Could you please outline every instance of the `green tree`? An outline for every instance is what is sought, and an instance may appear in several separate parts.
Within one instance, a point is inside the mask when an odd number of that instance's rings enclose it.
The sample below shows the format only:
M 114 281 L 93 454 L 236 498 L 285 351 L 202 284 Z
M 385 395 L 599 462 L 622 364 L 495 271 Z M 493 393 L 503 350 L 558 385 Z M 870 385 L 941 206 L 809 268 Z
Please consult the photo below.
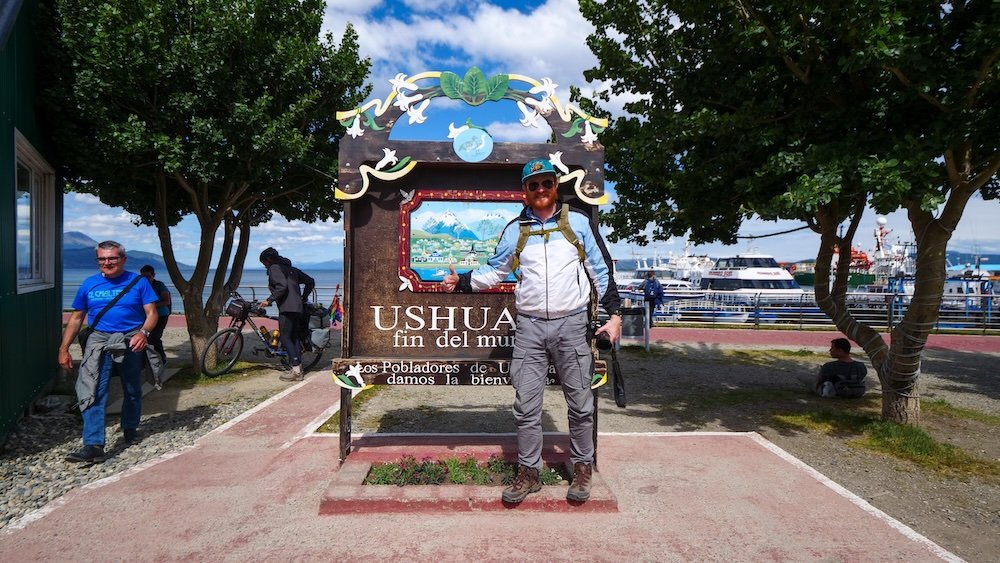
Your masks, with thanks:
M 1000 169 L 1000 5 L 992 0 L 938 2 L 856 0 L 835 3 L 812 0 L 639 0 L 580 0 L 582 14 L 597 27 L 587 41 L 600 62 L 585 75 L 610 85 L 588 102 L 605 109 L 613 93 L 631 96 L 626 113 L 603 133 L 609 180 L 614 181 L 621 200 L 605 218 L 615 229 L 615 236 L 645 243 L 642 231 L 652 222 L 654 239 L 690 234 L 693 241 L 734 243 L 740 224 L 749 217 L 801 220 L 821 236 L 816 262 L 816 301 L 841 331 L 863 346 L 883 386 L 883 418 L 919 424 L 919 397 L 916 386 L 924 343 L 936 320 L 943 289 L 946 246 L 971 196 L 994 199 L 1000 188 L 996 172 Z M 850 248 L 864 210 L 870 206 L 881 214 L 905 208 L 918 244 L 916 282 L 911 308 L 891 333 L 891 345 L 875 330 L 854 318 L 845 305 L 850 253 L 842 251 L 830 285 L 833 248 Z M 846 222 L 848 228 L 839 236 L 837 227 Z
M 239 285 L 247 253 L 251 228 L 271 218 L 272 212 L 308 222 L 340 217 L 342 206 L 332 195 L 338 168 L 338 141 L 345 131 L 335 118 L 336 110 L 355 106 L 369 94 L 364 84 L 371 62 L 359 59 L 356 33 L 349 26 L 338 47 L 329 34 L 320 38 L 324 0 L 48 0 L 39 28 L 46 37 L 44 101 L 69 189 L 96 195 L 106 204 L 123 207 L 143 224 L 156 226 L 169 275 L 182 297 L 195 360 L 199 357 L 230 291 Z M 195 270 L 185 277 L 176 264 L 171 231 L 184 216 L 195 216 L 201 229 Z M 211 293 L 203 303 L 203 291 L 210 282 Z

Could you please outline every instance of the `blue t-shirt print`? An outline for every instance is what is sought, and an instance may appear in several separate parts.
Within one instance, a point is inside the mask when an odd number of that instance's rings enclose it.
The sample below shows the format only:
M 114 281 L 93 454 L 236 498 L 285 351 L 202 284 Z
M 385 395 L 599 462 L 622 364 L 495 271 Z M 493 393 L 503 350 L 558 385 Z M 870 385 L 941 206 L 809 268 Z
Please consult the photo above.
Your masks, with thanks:
M 144 305 L 157 302 L 158 298 L 148 281 L 144 278 L 138 281 L 117 303 L 108 310 L 100 320 L 100 324 L 94 328 L 103 332 L 126 332 L 139 328 L 145 320 Z M 72 304 L 74 310 L 86 310 L 88 315 L 88 324 L 92 325 L 95 316 L 130 283 L 138 274 L 127 271 L 118 277 L 109 279 L 100 274 L 89 277 L 81 285 Z

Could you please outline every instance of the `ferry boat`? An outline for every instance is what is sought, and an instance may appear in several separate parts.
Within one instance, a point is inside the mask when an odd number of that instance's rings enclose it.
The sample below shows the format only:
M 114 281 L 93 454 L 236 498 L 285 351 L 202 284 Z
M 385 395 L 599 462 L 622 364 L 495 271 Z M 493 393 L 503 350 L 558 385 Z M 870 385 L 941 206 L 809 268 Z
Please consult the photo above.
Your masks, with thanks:
M 711 269 L 703 274 L 700 283 L 700 289 L 732 292 L 737 294 L 762 295 L 772 294 L 789 295 L 802 295 L 804 291 L 789 272 L 780 266 L 772 256 L 761 254 L 739 254 L 735 256 L 719 258 Z

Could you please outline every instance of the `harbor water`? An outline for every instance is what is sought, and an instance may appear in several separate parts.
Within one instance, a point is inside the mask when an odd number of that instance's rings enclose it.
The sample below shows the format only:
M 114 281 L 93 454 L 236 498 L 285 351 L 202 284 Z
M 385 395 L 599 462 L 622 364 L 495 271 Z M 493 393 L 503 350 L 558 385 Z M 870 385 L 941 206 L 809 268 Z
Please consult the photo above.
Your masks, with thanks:
M 343 270 L 306 270 L 306 273 L 313 277 L 316 283 L 314 302 L 326 306 L 330 304 L 335 293 L 339 291 L 339 295 L 343 298 Z M 267 273 L 262 268 L 243 271 L 240 285 L 237 291 L 246 299 L 262 299 L 267 296 Z M 88 277 L 99 272 L 95 269 L 64 269 L 63 274 L 63 287 L 62 296 L 63 310 L 71 310 L 74 298 L 82 282 Z M 164 283 L 172 294 L 173 313 L 183 312 L 183 304 L 173 283 L 165 271 L 157 272 L 156 279 Z M 203 296 L 203 303 L 210 293 L 210 287 L 206 287 Z M 216 270 L 210 270 L 208 277 L 209 283 L 213 278 Z M 184 276 L 190 275 L 190 271 L 185 271 Z

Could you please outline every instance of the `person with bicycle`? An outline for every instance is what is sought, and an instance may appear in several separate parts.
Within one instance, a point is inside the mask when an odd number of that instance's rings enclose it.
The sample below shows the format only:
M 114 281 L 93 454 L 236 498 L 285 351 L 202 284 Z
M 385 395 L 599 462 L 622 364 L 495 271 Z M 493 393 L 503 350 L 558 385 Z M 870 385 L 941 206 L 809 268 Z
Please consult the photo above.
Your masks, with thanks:
M 311 294 L 315 286 L 315 280 L 294 266 L 288 258 L 280 256 L 276 249 L 269 247 L 261 252 L 259 259 L 268 272 L 268 282 L 269 296 L 260 303 L 263 308 L 274 302 L 279 309 L 279 339 L 287 352 L 287 356 L 291 371 L 280 376 L 281 381 L 300 381 L 304 379 L 301 366 L 301 342 L 309 340 L 303 338 L 306 319 L 302 319 L 305 308 L 306 297 Z

